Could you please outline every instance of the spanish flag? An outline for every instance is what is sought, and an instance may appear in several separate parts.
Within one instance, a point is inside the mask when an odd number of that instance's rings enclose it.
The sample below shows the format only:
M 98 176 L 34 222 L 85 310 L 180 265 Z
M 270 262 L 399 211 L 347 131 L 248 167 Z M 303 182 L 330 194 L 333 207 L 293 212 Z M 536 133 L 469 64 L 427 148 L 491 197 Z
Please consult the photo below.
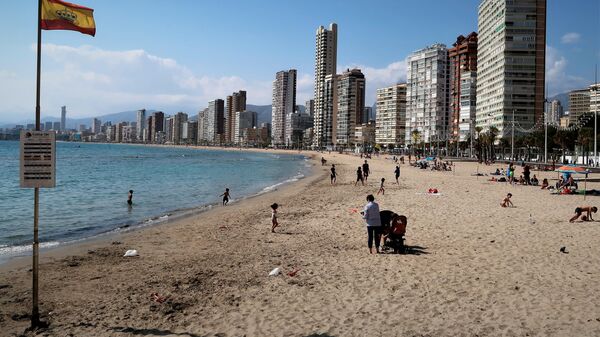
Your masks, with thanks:
M 93 9 L 70 3 L 59 0 L 42 0 L 42 5 L 41 28 L 45 30 L 71 30 L 78 31 L 82 33 L 94 36 L 96 30 L 93 15 Z

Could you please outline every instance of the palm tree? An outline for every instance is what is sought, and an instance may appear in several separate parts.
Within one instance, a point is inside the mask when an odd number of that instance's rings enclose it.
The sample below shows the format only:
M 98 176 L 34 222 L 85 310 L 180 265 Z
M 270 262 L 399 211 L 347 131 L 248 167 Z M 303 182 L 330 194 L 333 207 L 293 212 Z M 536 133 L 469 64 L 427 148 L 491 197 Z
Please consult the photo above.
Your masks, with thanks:
M 482 127 L 478 126 L 474 128 L 474 129 L 477 135 L 476 141 L 477 139 L 476 146 L 476 151 L 478 160 L 481 161 L 482 153 L 481 154 L 482 149 L 482 145 L 480 136 L 482 129 Z
M 490 126 L 490 127 L 488 131 L 490 146 L 490 160 L 494 160 L 495 158 L 495 143 L 499 132 L 498 128 L 494 126 Z
M 419 141 L 421 137 L 421 135 L 420 131 L 416 130 L 414 130 L 411 133 L 411 137 L 413 145 L 413 149 Z M 414 155 L 414 152 L 413 153 Z

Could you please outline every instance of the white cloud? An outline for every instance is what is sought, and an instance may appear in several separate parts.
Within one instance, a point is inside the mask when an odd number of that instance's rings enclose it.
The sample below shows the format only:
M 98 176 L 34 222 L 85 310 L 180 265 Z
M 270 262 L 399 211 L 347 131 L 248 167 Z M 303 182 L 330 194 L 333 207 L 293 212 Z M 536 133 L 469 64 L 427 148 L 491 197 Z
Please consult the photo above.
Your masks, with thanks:
M 42 116 L 59 116 L 61 105 L 67 105 L 70 117 L 86 117 L 121 111 L 138 109 L 143 107 L 161 109 L 167 113 L 183 111 L 193 114 L 205 107 L 208 101 L 217 98 L 222 98 L 238 90 L 247 90 L 249 103 L 258 104 L 271 104 L 271 81 L 246 80 L 238 76 L 226 76 L 216 77 L 196 74 L 173 59 L 153 55 L 141 49 L 120 51 L 106 50 L 87 45 L 77 47 L 53 44 L 44 44 L 42 49 L 43 55 L 42 80 Z M 0 68 L 0 99 L 3 103 L 0 107 L 0 120 L 14 121 L 31 118 L 35 92 L 35 77 L 28 74 L 20 74 Z
M 343 69 L 350 68 L 360 68 L 366 79 L 366 105 L 370 106 L 376 101 L 376 90 L 384 87 L 389 86 L 406 81 L 407 73 L 407 60 L 400 60 L 392 63 L 383 68 L 378 68 L 362 65 L 354 65 L 341 68 Z
M 576 43 L 580 41 L 581 36 L 579 33 L 573 32 L 569 32 L 571 33 L 567 33 L 561 37 L 561 42 L 564 44 L 571 44 Z
M 550 96 L 586 86 L 587 82 L 584 78 L 570 75 L 567 72 L 568 60 L 555 48 L 550 46 L 546 46 L 546 79 L 548 87 L 548 92 Z

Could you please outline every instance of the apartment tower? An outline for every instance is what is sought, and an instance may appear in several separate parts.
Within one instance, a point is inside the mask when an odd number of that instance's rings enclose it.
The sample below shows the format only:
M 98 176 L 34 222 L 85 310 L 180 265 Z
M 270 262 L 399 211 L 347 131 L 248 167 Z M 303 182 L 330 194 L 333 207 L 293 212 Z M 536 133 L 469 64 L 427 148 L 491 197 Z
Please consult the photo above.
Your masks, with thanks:
M 580 117 L 590 112 L 590 90 L 585 89 L 574 90 L 568 93 L 569 99 L 569 125 L 577 125 Z
M 477 46 L 478 40 L 477 33 L 472 32 L 466 36 L 460 35 L 457 39 L 452 48 L 448 49 L 449 59 L 450 80 L 449 107 L 449 119 L 448 136 L 451 141 L 466 141 L 467 137 L 470 133 L 470 129 L 475 118 L 476 96 L 475 90 L 471 90 L 471 86 L 476 83 L 477 60 Z
M 138 142 L 143 140 L 144 131 L 146 128 L 145 122 L 146 120 L 146 111 L 145 109 L 141 109 L 137 111 L 137 125 L 136 123 L 137 131 L 136 129 L 137 136 L 136 134 Z
M 376 101 L 377 111 L 375 127 L 375 143 L 384 145 L 386 146 L 404 144 L 405 137 L 406 117 L 406 93 L 407 87 L 406 83 L 401 83 L 389 87 L 377 89 L 376 96 Z
M 337 83 L 337 113 L 336 136 L 336 146 L 349 146 L 354 144 L 356 127 L 361 125 L 363 121 L 363 115 L 365 103 L 365 78 L 361 70 L 356 68 L 351 70 L 347 69 L 343 74 L 339 75 Z
M 235 122 L 236 112 L 242 112 L 246 110 L 246 91 L 241 90 L 238 92 L 234 92 L 233 94 L 226 97 L 225 128 L 225 142 L 230 143 L 234 142 L 234 138 L 235 130 L 234 126 Z
M 405 138 L 406 144 L 413 144 L 413 132 L 418 132 L 419 140 L 427 143 L 433 141 L 442 141 L 447 137 L 448 115 L 449 74 L 448 67 L 448 50 L 444 44 L 435 44 L 412 53 L 408 59 L 406 101 L 407 99 Z
M 294 112 L 296 107 L 296 90 L 297 72 L 294 68 L 287 71 L 280 71 L 276 73 L 276 78 L 273 82 L 272 107 L 272 145 L 284 145 L 286 138 L 285 132 L 286 128 L 286 116 L 289 114 Z
M 60 131 L 66 131 L 66 115 L 67 111 L 66 110 L 66 106 L 62 106 L 61 109 L 61 116 L 60 127 Z
M 478 41 L 477 60 L 478 64 L 476 98 L 477 102 L 476 113 L 476 125 L 482 127 L 484 131 L 492 126 L 498 128 L 500 136 L 509 133 L 514 123 L 516 131 L 533 128 L 536 124 L 543 125 L 545 77 L 546 11 L 546 0 L 481 0 L 478 10 Z
M 221 99 L 216 99 L 209 102 L 208 107 L 205 118 L 206 118 L 206 131 L 205 138 L 210 142 L 219 143 L 223 142 L 224 138 L 225 125 L 224 120 L 224 101 Z
M 326 130 L 333 130 L 334 116 L 326 113 L 326 106 L 334 104 L 326 99 L 326 80 L 329 75 L 329 81 L 334 80 L 331 77 L 336 75 L 337 67 L 337 24 L 331 23 L 328 30 L 321 25 L 316 32 L 315 78 L 314 95 L 315 104 L 314 123 L 314 130 L 313 145 L 319 147 L 327 146 L 333 144 L 332 132 Z

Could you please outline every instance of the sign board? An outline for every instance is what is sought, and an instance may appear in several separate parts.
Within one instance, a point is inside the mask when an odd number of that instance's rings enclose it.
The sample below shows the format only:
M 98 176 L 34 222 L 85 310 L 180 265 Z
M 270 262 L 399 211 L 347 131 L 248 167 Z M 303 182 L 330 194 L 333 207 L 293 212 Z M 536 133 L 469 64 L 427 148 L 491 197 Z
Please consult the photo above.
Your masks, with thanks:
M 25 188 L 51 188 L 55 187 L 56 148 L 55 131 L 30 131 L 22 130 L 20 134 L 20 187 Z

